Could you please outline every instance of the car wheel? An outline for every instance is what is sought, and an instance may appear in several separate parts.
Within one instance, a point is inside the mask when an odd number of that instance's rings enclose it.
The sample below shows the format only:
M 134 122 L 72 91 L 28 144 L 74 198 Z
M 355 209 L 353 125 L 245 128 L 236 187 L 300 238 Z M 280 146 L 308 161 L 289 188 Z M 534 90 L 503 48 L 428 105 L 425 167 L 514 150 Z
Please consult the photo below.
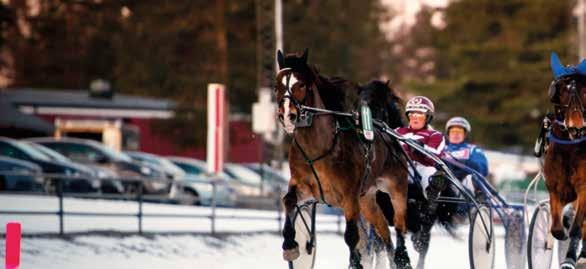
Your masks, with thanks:
M 195 190 L 185 188 L 181 194 L 181 195 L 178 202 L 183 205 L 201 205 L 201 203 L 199 195 Z

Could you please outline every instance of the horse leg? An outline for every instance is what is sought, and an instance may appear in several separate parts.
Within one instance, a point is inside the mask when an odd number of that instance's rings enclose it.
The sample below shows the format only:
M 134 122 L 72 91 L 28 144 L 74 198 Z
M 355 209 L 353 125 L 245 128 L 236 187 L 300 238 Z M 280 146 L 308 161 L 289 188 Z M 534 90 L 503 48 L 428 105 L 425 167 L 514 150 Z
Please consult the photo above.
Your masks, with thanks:
M 385 242 L 381 237 L 377 235 L 375 239 L 374 247 L 375 259 L 375 269 L 379 269 L 388 268 L 396 269 L 395 263 L 390 262 L 393 260 L 388 258 L 390 256 L 394 257 L 394 247 L 391 241 Z
M 391 195 L 391 199 L 395 212 L 394 220 L 395 226 L 397 247 L 395 253 L 394 261 L 398 268 L 403 269 L 411 269 L 410 261 L 406 247 L 405 236 L 407 232 L 406 219 L 406 208 L 407 200 L 406 193 L 407 195 L 406 184 L 404 192 L 393 192 Z
M 395 268 L 394 257 L 394 247 L 391 239 L 388 221 L 381 206 L 390 206 L 389 202 L 381 205 L 380 203 L 384 203 L 383 201 L 379 202 L 380 196 L 383 195 L 388 199 L 388 195 L 382 193 L 378 193 L 374 188 L 373 190 L 368 191 L 366 195 L 361 197 L 360 202 L 362 215 L 363 214 L 367 221 L 371 223 L 375 233 L 374 249 L 376 254 L 376 268 L 382 268 L 385 259 L 382 257 L 386 254 L 390 268 Z M 393 218 L 390 214 L 387 218 Z
M 567 234 L 565 229 L 562 224 L 562 217 L 561 219 L 563 205 L 558 194 L 554 191 L 550 191 L 549 193 L 552 218 L 552 222 L 550 230 L 552 235 L 558 240 L 567 240 Z
M 364 218 L 360 218 L 359 231 L 359 241 L 356 247 L 360 254 L 362 267 L 366 269 L 373 269 L 373 263 L 375 258 L 374 253 L 374 249 L 376 242 L 375 243 L 376 237 L 372 237 L 373 230 L 372 225 L 368 224 L 368 222 L 364 221 Z
M 356 247 L 359 241 L 359 237 L 358 224 L 357 222 L 359 214 L 359 210 L 358 201 L 355 199 L 348 199 L 345 202 L 343 207 L 346 220 L 346 227 L 344 235 L 344 239 L 346 243 L 349 248 L 350 256 L 349 260 L 350 264 L 349 268 L 354 269 L 364 269 L 360 263 L 360 254 Z
M 574 222 L 570 231 L 570 241 L 569 246 L 564 262 L 560 265 L 560 269 L 574 269 L 576 264 L 576 260 L 577 260 L 576 254 L 581 237 L 581 228 L 579 228 L 576 224 L 576 222 Z
M 576 208 L 576 214 L 570 230 L 570 242 L 568 250 L 566 256 L 565 260 L 560 267 L 561 269 L 570 268 L 575 268 L 576 263 L 577 259 L 577 251 L 581 240 L 583 235 L 582 232 L 584 218 L 586 214 L 586 188 L 583 188 L 578 191 L 578 196 L 577 200 L 575 204 Z
M 397 240 L 397 247 L 395 251 L 394 261 L 398 268 L 411 268 L 410 261 L 405 244 L 405 235 L 407 232 L 406 218 L 407 214 L 407 203 L 408 183 L 406 173 L 402 178 L 400 175 L 394 176 L 383 177 L 384 183 L 380 184 L 386 187 L 385 189 L 389 192 L 392 206 L 394 210 L 393 222 L 395 227 Z
M 284 227 L 282 232 L 284 239 L 282 246 L 283 252 L 283 258 L 288 261 L 292 261 L 298 258 L 300 254 L 298 244 L 295 239 L 296 232 L 292 222 L 293 214 L 295 207 L 297 203 L 297 189 L 295 185 L 291 185 L 287 193 L 283 198 L 283 202 L 285 207 L 285 222 Z
M 586 263 L 586 225 L 582 224 L 582 245 L 579 257 L 578 258 L 578 264 L 582 264 Z
M 416 239 L 412 237 L 412 239 L 415 249 L 419 255 L 416 269 L 423 269 L 425 266 L 425 259 L 429 248 L 430 240 L 430 232 L 433 226 L 429 225 L 424 225 L 417 233 Z

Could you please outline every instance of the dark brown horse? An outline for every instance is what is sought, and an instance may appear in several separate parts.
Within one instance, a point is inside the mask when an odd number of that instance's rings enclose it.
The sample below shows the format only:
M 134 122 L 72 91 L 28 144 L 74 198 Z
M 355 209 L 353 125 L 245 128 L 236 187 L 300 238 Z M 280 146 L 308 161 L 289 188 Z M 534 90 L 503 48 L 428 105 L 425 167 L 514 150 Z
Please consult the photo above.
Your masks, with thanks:
M 547 188 L 549 193 L 552 216 L 551 234 L 558 240 L 568 239 L 567 228 L 570 230 L 571 243 L 564 263 L 562 268 L 572 268 L 577 259 L 576 254 L 579 240 L 585 238 L 586 234 L 582 230 L 582 226 L 586 212 L 586 130 L 584 126 L 584 104 L 586 104 L 586 77 L 577 67 L 562 67 L 556 55 L 552 55 L 552 68 L 556 77 L 550 87 L 549 98 L 554 107 L 554 113 L 550 130 L 548 135 L 549 141 L 544 157 L 543 171 Z M 576 212 L 573 222 L 564 224 L 562 219 L 562 208 L 569 203 L 573 203 Z M 586 258 L 584 244 L 579 258 Z
M 393 247 L 388 226 L 393 223 L 397 232 L 397 248 L 394 255 L 389 255 L 390 262 L 395 263 L 400 268 L 410 268 L 409 260 L 405 246 L 407 191 L 408 181 L 404 157 L 398 152 L 400 148 L 396 141 L 389 141 L 385 144 L 380 135 L 376 135 L 373 142 L 366 142 L 355 129 L 354 120 L 345 116 L 338 116 L 327 113 L 309 114 L 306 107 L 348 112 L 357 108 L 360 103 L 360 93 L 363 88 L 340 78 L 327 78 L 318 74 L 317 70 L 307 64 L 307 50 L 301 55 L 283 55 L 279 50 L 278 59 L 280 70 L 276 79 L 276 93 L 279 104 L 278 114 L 286 131 L 294 139 L 288 153 L 291 175 L 288 192 L 283 199 L 287 216 L 283 231 L 284 240 L 283 247 L 285 260 L 295 260 L 299 254 L 299 248 L 295 238 L 295 230 L 291 221 L 291 215 L 297 203 L 310 199 L 315 199 L 342 209 L 346 220 L 345 241 L 350 251 L 350 268 L 361 268 L 360 254 L 356 247 L 359 241 L 358 220 L 361 215 L 370 223 L 391 254 Z M 387 124 L 400 124 L 401 114 L 399 110 L 388 109 L 382 115 L 387 115 Z M 399 100 L 384 83 L 370 83 L 371 87 L 386 86 L 381 90 L 386 91 L 389 103 Z M 382 212 L 380 203 L 392 203 L 393 212 L 392 218 L 387 220 Z M 378 191 L 385 192 L 383 199 L 379 199 Z M 390 208 L 391 204 L 385 204 L 385 208 Z

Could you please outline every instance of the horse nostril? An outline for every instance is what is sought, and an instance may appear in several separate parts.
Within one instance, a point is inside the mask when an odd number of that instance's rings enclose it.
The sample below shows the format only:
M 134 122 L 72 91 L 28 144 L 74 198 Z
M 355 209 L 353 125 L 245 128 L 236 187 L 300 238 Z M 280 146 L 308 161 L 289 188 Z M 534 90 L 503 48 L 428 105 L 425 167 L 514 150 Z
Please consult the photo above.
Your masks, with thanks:
M 284 121 L 284 117 L 283 114 L 279 114 L 278 117 L 279 121 L 283 122 Z
M 290 121 L 295 121 L 297 117 L 297 115 L 292 113 L 288 115 Z

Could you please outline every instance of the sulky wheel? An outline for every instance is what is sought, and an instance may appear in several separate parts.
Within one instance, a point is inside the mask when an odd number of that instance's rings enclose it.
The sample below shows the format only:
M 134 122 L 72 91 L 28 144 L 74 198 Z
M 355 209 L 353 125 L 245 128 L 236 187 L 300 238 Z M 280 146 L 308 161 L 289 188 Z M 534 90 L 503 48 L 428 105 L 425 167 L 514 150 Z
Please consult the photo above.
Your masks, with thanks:
M 553 255 L 553 251 L 555 240 L 549 231 L 551 217 L 551 213 L 548 201 L 546 201 L 539 204 L 535 209 L 529 227 L 527 251 L 528 267 L 530 269 L 550 269 L 551 267 Z
M 470 225 L 469 238 L 468 242 L 469 244 L 469 253 L 470 265 L 472 269 L 491 269 L 494 267 L 495 251 L 495 245 L 491 210 L 485 206 L 481 206 L 478 210 L 472 213 Z

